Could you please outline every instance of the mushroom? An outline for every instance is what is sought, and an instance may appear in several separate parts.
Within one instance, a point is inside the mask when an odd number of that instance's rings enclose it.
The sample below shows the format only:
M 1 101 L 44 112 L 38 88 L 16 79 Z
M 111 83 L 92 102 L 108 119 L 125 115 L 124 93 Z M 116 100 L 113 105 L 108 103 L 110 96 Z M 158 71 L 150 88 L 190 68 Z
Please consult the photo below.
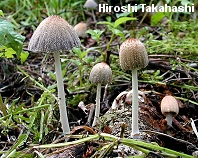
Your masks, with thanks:
M 93 0 L 86 0 L 85 5 L 84 3 L 84 8 L 90 8 L 92 10 L 92 14 L 94 22 L 95 23 L 96 23 L 96 19 L 95 16 L 93 8 L 94 9 L 99 5 Z
M 103 62 L 101 63 L 99 63 L 95 65 L 92 69 L 90 73 L 89 80 L 94 83 L 97 84 L 96 100 L 96 104 L 94 120 L 92 124 L 92 126 L 95 126 L 98 118 L 99 118 L 100 108 L 100 102 L 101 88 L 101 84 L 107 84 L 111 82 L 112 78 L 112 71 L 108 64 L 107 64 Z
M 87 36 L 87 32 L 86 34 L 87 28 L 87 24 L 83 22 L 82 22 L 78 23 L 78 24 L 74 26 L 74 29 L 78 36 L 79 37 L 86 38 Z
M 177 100 L 172 96 L 166 96 L 162 99 L 161 104 L 161 111 L 164 116 L 166 116 L 167 125 L 172 126 L 172 118 L 176 116 L 179 112 L 179 106 Z
M 131 70 L 132 72 L 132 95 L 133 93 L 132 102 L 132 128 L 131 137 L 135 138 L 139 138 L 138 116 L 138 81 L 137 70 L 140 68 L 145 68 L 148 64 L 148 55 L 144 45 L 140 40 L 132 38 L 129 38 L 123 42 L 120 47 L 119 55 L 119 59 L 120 65 L 123 70 Z
M 35 52 L 50 52 L 54 54 L 55 62 L 55 67 L 57 83 L 58 95 L 59 102 L 60 118 L 64 134 L 69 134 L 70 132 L 69 124 L 67 115 L 66 102 L 64 88 L 62 73 L 61 68 L 60 56 L 60 52 L 64 52 L 70 50 L 74 47 L 77 46 L 77 48 L 81 44 L 79 39 L 77 35 L 72 27 L 67 21 L 60 17 L 55 15 L 48 17 L 41 22 L 34 32 L 30 40 L 28 47 L 29 50 Z

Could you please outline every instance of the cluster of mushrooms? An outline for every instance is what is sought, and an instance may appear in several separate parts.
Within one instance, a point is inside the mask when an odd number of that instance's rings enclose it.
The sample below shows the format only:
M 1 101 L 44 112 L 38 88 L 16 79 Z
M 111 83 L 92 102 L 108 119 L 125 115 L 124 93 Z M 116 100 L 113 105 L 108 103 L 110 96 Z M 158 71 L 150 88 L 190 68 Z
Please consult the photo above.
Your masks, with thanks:
M 81 43 L 78 37 L 77 33 L 67 21 L 57 15 L 53 15 L 48 17 L 41 22 L 33 34 L 31 38 L 28 46 L 28 50 L 35 52 L 50 52 L 54 54 L 56 75 L 57 83 L 58 95 L 60 115 L 60 120 L 62 125 L 63 133 L 66 134 L 70 134 L 70 130 L 68 118 L 67 114 L 66 101 L 61 67 L 60 56 L 60 52 L 66 52 L 74 47 L 80 47 Z M 137 70 L 141 68 L 145 68 L 148 64 L 148 55 L 144 45 L 139 39 L 129 38 L 121 44 L 119 52 L 119 57 L 120 65 L 123 70 L 131 70 L 132 72 L 132 128 L 131 137 L 135 138 L 139 138 L 138 117 L 138 79 Z M 96 105 L 95 111 L 95 115 L 92 126 L 95 126 L 99 117 L 100 111 L 100 106 L 101 84 L 110 84 L 112 80 L 112 71 L 109 65 L 103 62 L 95 65 L 91 70 L 89 80 L 92 82 L 97 84 Z M 171 125 L 172 123 L 172 117 L 176 115 L 179 112 L 177 100 L 171 96 L 165 96 L 161 103 L 162 112 L 166 117 L 168 124 Z M 86 37 L 86 34 L 81 35 Z

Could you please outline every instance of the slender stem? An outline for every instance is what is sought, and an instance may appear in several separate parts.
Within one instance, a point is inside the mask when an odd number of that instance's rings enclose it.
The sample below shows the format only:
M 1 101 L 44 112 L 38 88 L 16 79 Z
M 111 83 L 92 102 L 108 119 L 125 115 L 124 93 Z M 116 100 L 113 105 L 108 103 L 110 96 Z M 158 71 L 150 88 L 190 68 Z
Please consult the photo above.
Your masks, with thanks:
M 92 14 L 95 25 L 97 22 L 95 16 L 94 11 L 95 10 L 91 9 L 92 10 Z
M 80 86 L 81 88 L 83 84 L 82 79 L 83 75 L 82 74 L 82 64 L 81 65 L 80 63 L 79 70 L 79 74 L 80 80 L 79 78 L 80 82 Z M 82 63 L 82 61 L 80 58 L 80 62 Z
M 94 120 L 92 126 L 92 127 L 96 125 L 97 119 L 99 118 L 100 108 L 100 102 L 101 88 L 101 83 L 98 83 L 97 87 L 96 98 L 96 104 L 95 113 Z
M 138 100 L 138 84 L 137 69 L 133 69 L 135 70 L 132 70 L 132 91 L 133 89 L 132 96 L 132 130 L 131 137 L 135 138 L 139 138 L 139 134 L 138 119 L 138 105 L 139 107 L 138 103 L 139 105 Z
M 106 51 L 109 51 L 110 50 L 110 46 L 114 38 L 115 34 L 113 33 L 111 37 L 109 42 L 108 42 Z
M 141 26 L 142 23 L 147 16 L 148 12 L 145 12 L 141 20 L 138 25 L 139 26 Z M 153 2 L 153 0 L 151 0 L 149 4 L 149 6 L 151 6 Z
M 5 117 L 7 114 L 6 107 L 4 103 L 3 102 L 2 97 L 0 92 L 0 109 Z
M 65 134 L 70 134 L 70 129 L 68 119 L 66 105 L 65 93 L 64 88 L 62 73 L 61 67 L 60 56 L 60 52 L 56 52 L 54 53 L 55 63 L 55 67 L 57 83 L 58 94 L 59 104 L 60 115 L 60 119 L 62 126 L 64 135 Z

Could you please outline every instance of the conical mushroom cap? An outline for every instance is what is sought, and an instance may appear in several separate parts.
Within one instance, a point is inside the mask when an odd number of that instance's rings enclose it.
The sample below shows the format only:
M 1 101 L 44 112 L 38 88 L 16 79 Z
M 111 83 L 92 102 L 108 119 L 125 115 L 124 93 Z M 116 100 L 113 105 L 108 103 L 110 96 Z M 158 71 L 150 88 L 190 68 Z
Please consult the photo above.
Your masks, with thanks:
M 30 40 L 28 47 L 29 50 L 35 52 L 54 52 L 71 50 L 72 48 L 76 46 L 77 48 L 81 44 L 79 39 L 77 35 L 72 27 L 67 21 L 60 17 L 55 15 L 48 17 L 41 22 L 33 34 Z
M 97 7 L 99 5 L 93 0 L 87 0 L 84 5 L 84 8 L 93 8 L 93 9 Z
M 132 38 L 129 38 L 121 44 L 119 53 L 119 57 L 120 65 L 123 70 L 130 70 L 142 68 L 146 67 L 148 64 L 148 55 L 144 45 L 140 40 Z
M 101 63 L 99 63 L 95 65 L 92 69 L 90 73 L 89 80 L 92 82 L 98 84 L 96 83 L 106 84 L 111 82 L 112 78 L 112 71 L 108 64 L 107 64 L 103 62 Z

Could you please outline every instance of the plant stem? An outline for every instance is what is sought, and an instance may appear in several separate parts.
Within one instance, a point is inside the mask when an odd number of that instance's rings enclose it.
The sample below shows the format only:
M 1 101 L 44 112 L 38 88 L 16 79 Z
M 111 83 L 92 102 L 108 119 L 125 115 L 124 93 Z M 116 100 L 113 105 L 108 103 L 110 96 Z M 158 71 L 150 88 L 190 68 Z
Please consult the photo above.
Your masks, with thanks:
M 83 84 L 82 79 L 83 75 L 82 74 L 82 67 L 81 63 L 82 65 L 82 60 L 80 58 L 81 65 L 80 63 L 79 70 L 79 76 L 80 80 L 79 78 L 80 82 L 80 86 L 81 88 Z
M 64 135 L 65 134 L 70 134 L 70 129 L 68 119 L 66 105 L 65 93 L 64 88 L 62 73 L 61 67 L 60 56 L 60 52 L 56 52 L 54 53 L 55 63 L 55 67 L 57 83 L 58 94 L 59 104 L 60 115 L 60 119 L 62 126 Z
M 107 59 L 107 51 L 110 51 L 110 46 L 114 38 L 115 34 L 113 33 L 111 37 L 109 43 L 108 41 L 107 47 L 103 54 L 103 59 L 105 63 Z
M 4 103 L 3 102 L 2 97 L 0 92 L 0 109 L 5 117 L 7 114 L 6 107 Z
M 139 134 L 138 119 L 138 105 L 139 107 L 138 103 L 139 105 L 138 100 L 138 84 L 137 69 L 133 69 L 132 72 L 132 92 L 133 90 L 132 95 L 132 128 L 131 137 L 134 138 L 139 138 Z
M 121 140 L 120 138 L 120 143 L 122 143 L 126 145 L 132 144 L 130 145 L 136 145 L 140 147 L 155 151 L 161 151 L 163 154 L 163 152 L 167 154 L 173 154 L 177 156 L 180 156 L 186 158 L 193 158 L 193 156 L 188 155 L 181 152 L 179 152 L 166 148 L 156 145 L 153 145 L 153 144 L 141 141 L 133 140 L 135 139 L 122 138 Z M 102 135 L 103 137 L 103 134 L 99 134 Z
M 142 23 L 147 16 L 148 12 L 145 12 L 139 24 L 138 23 L 139 28 L 142 24 Z M 151 0 L 149 4 L 149 6 L 151 6 L 153 2 L 153 0 Z
M 100 108 L 100 102 L 101 88 L 101 83 L 98 83 L 97 87 L 96 98 L 96 104 L 95 113 L 94 120 L 92 126 L 92 127 L 96 125 L 97 119 L 99 118 Z
M 55 144 L 48 144 L 36 146 L 33 147 L 36 148 L 52 148 L 59 147 L 63 147 L 71 145 L 73 145 L 71 146 L 81 144 L 85 142 L 89 142 L 95 139 L 99 139 L 100 137 L 100 135 L 98 134 L 94 134 L 96 135 L 90 135 L 87 137 L 77 140 L 71 142 L 67 142 Z
M 115 36 L 114 32 L 111 37 L 109 42 L 108 42 L 106 51 L 109 51 L 110 49 L 110 45 L 112 42 L 114 38 L 114 34 Z

